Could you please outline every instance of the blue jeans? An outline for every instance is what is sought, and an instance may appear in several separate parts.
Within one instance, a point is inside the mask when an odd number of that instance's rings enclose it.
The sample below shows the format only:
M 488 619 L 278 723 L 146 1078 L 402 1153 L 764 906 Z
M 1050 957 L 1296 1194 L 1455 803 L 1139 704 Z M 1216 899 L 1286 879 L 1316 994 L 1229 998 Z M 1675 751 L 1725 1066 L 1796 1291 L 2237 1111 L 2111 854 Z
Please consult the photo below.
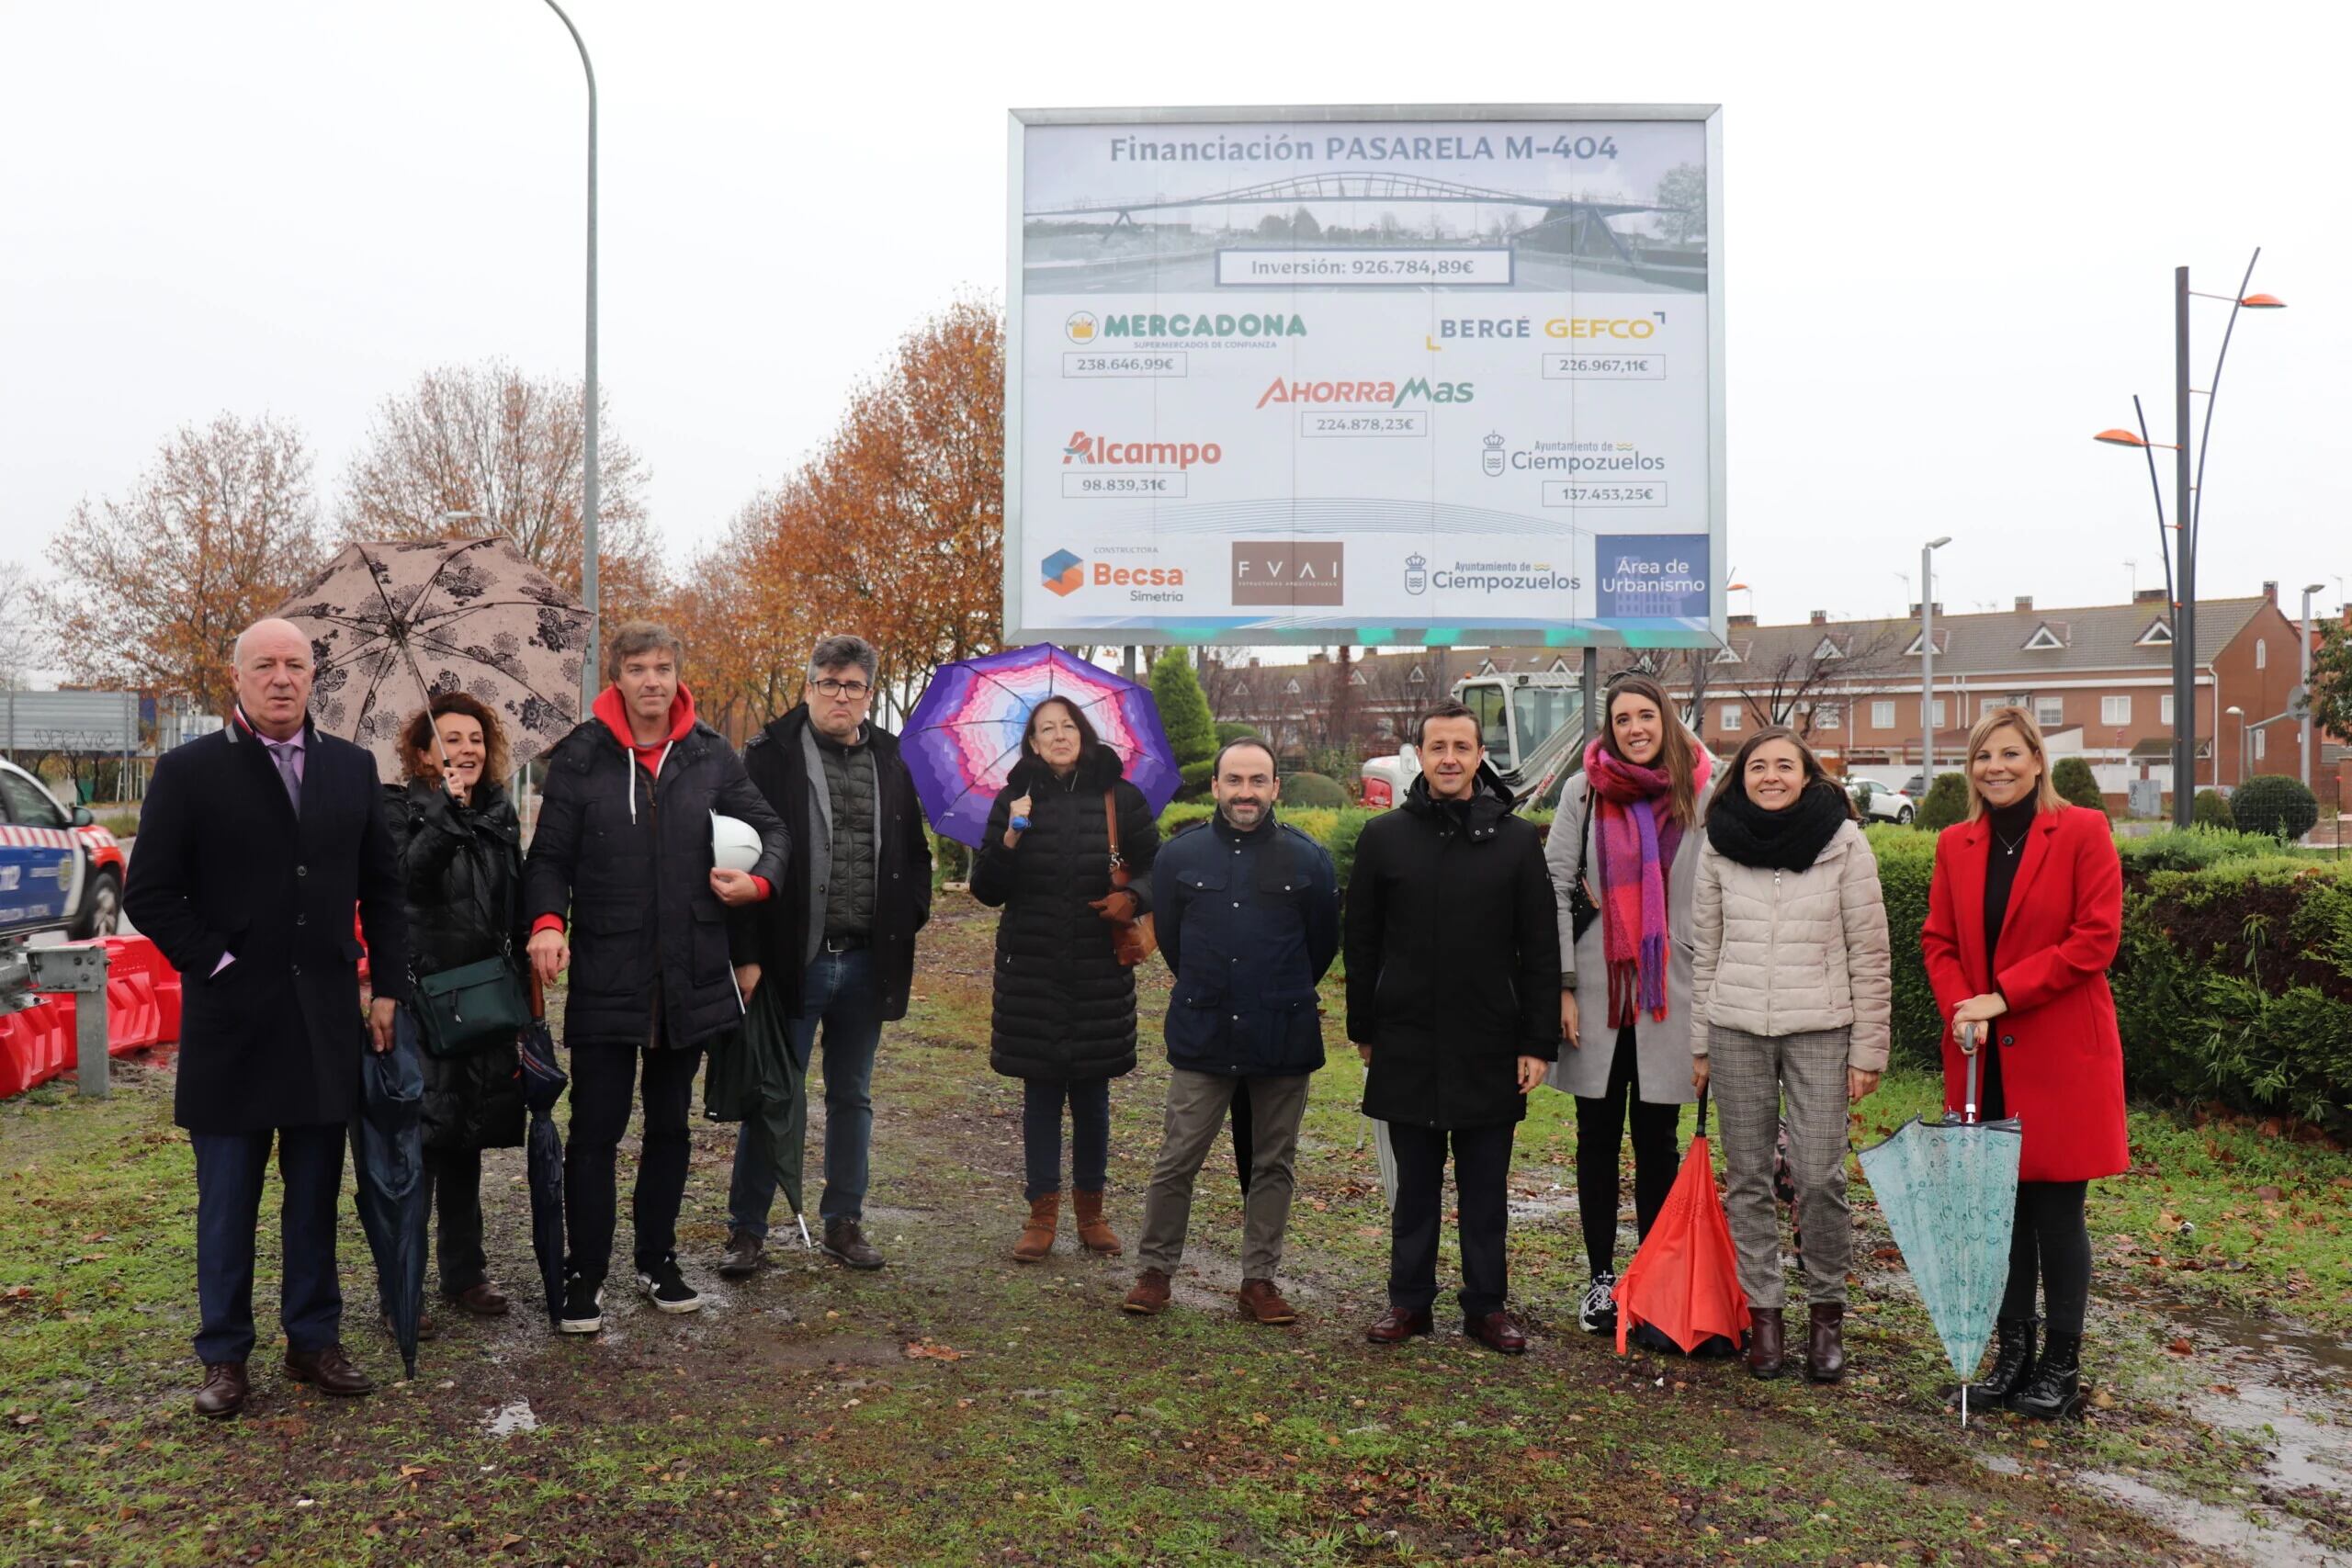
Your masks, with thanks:
M 1066 1102 L 1070 1110 L 1073 1190 L 1097 1192 L 1106 1189 L 1109 1132 L 1109 1077 L 1069 1081 L 1024 1080 L 1023 1129 L 1026 1198 L 1031 1200 L 1061 1190 L 1062 1110 Z
M 819 1210 L 820 1221 L 860 1221 L 868 1181 L 872 1116 L 870 1087 L 883 1021 L 870 950 L 862 947 L 840 953 L 820 952 L 803 974 L 801 1011 L 788 1024 L 789 1040 L 796 1062 L 806 1076 L 821 1035 L 826 1116 L 823 1189 Z M 740 1124 L 729 1193 L 730 1220 L 735 1229 L 764 1239 L 776 1190 L 774 1156 L 762 1126 L 755 1119 Z

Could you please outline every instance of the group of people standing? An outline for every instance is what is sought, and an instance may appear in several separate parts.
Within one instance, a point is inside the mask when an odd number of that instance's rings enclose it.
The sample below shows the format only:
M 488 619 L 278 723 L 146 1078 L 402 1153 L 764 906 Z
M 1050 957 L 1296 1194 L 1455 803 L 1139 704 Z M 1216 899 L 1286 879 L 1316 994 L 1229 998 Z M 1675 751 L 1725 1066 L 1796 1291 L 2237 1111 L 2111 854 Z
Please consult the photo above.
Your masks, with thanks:
M 1125 1252 L 1107 1215 L 1111 1082 L 1137 1065 L 1135 966 L 1155 940 L 1174 977 L 1163 1033 L 1171 1072 L 1129 1313 L 1168 1309 L 1200 1168 L 1229 1117 L 1246 1196 L 1239 1310 L 1255 1323 L 1295 1321 L 1277 1282 L 1310 1077 L 1325 1063 L 1317 984 L 1345 952 L 1345 1032 L 1366 1066 L 1363 1111 L 1384 1122 L 1395 1158 L 1387 1308 L 1365 1331 L 1379 1345 L 1432 1333 L 1444 1169 L 1455 1173 L 1465 1335 L 1508 1355 L 1528 1347 L 1508 1302 L 1507 1187 L 1516 1126 L 1542 1084 L 1576 1099 L 1577 1200 L 1589 1270 L 1579 1325 L 1614 1331 L 1622 1146 L 1631 1134 L 1636 1234 L 1646 1237 L 1679 1169 L 1680 1108 L 1709 1093 L 1721 1113 L 1729 1219 L 1753 1319 L 1746 1364 L 1769 1378 L 1789 1363 L 1775 1165 L 1793 1179 L 1806 1295 L 1805 1375 L 1827 1382 L 1845 1373 L 1848 1106 L 1872 1092 L 1888 1058 L 1893 962 L 1874 860 L 1842 789 L 1793 731 L 1761 729 L 1718 768 L 1654 680 L 1618 679 L 1545 840 L 1488 766 L 1476 715 L 1442 702 L 1418 722 L 1421 772 L 1399 808 L 1365 825 L 1343 901 L 1329 852 L 1278 819 L 1277 760 L 1261 741 L 1233 741 L 1213 764 L 1214 817 L 1162 842 L 1147 801 L 1071 700 L 1037 704 L 973 861 L 971 893 L 998 918 L 990 1065 L 1023 1083 L 1024 1218 L 1011 1253 L 1026 1263 L 1051 1254 L 1067 1190 L 1079 1245 L 1102 1257 Z M 758 1007 L 774 1010 L 803 1069 L 823 1056 L 823 1249 L 853 1269 L 885 1266 L 862 1227 L 872 1132 L 870 1085 L 882 1024 L 905 1015 L 933 880 L 923 814 L 895 739 L 871 720 L 876 650 L 854 636 L 818 644 L 804 702 L 755 734 L 741 756 L 696 716 L 675 637 L 645 622 L 615 632 L 594 714 L 549 753 L 537 831 L 525 853 L 496 714 L 460 692 L 435 696 L 401 734 L 402 780 L 378 788 L 373 758 L 310 724 L 311 649 L 293 626 L 266 620 L 238 639 L 233 722 L 160 762 L 131 866 L 126 908 L 189 980 L 175 1113 L 197 1146 L 202 1414 L 234 1415 L 247 1398 L 254 1220 L 273 1136 L 285 1180 L 287 1371 L 335 1394 L 373 1388 L 342 1348 L 333 1213 L 362 1053 L 415 1037 L 414 995 L 434 975 L 499 957 L 546 985 L 570 970 L 565 1333 L 598 1331 L 617 1220 L 616 1150 L 635 1101 L 645 1118 L 631 1210 L 636 1284 L 659 1311 L 698 1308 L 676 1251 L 693 1088 L 703 1052 Z M 2022 1122 L 2023 1175 L 1996 1365 L 1975 1393 L 2042 1416 L 2075 1409 L 2089 1269 L 2086 1182 L 2125 1168 L 2120 1053 L 2105 974 L 2120 932 L 2120 870 L 2102 817 L 2060 800 L 2031 716 L 2000 707 L 1969 739 L 1970 819 L 1941 837 L 1922 953 L 1941 1013 L 1951 1108 L 1970 1053 L 1984 1057 L 1984 1114 Z M 443 1300 L 469 1314 L 510 1309 L 487 1270 L 479 1193 L 481 1151 L 523 1138 L 512 1044 L 426 1057 L 425 1140 Z M 722 1276 L 757 1270 L 775 1190 L 768 1129 L 751 1119 L 740 1129 Z M 714 864 L 713 814 L 746 823 L 760 843 L 748 872 Z M 374 1001 L 356 1022 L 355 902 L 370 956 Z

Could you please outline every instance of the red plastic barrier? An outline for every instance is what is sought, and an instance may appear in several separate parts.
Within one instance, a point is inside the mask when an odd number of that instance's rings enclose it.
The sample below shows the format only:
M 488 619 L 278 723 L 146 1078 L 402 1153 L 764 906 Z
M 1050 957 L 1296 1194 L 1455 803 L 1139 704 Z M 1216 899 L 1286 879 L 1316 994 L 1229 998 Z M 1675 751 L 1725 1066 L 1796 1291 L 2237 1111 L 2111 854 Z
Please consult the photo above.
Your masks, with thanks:
M 150 939 L 140 937 L 105 938 L 108 967 L 107 992 L 109 1055 L 120 1055 L 178 1040 L 183 995 L 180 978 Z M 69 993 L 43 994 L 30 1009 L 0 1017 L 0 1099 L 18 1094 L 73 1069 L 78 1055 L 76 996 Z

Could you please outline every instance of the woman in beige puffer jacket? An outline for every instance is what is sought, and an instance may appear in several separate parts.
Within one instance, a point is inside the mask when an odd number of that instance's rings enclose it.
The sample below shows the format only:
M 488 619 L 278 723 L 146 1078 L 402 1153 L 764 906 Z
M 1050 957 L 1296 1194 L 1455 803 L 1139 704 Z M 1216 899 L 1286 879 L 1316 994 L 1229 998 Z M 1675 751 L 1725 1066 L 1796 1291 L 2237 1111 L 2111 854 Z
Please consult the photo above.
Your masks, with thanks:
M 1784 1290 L 1772 1180 L 1783 1100 L 1809 1300 L 1807 1376 L 1823 1382 L 1843 1376 L 1842 1317 L 1852 1232 L 1846 1196 L 1847 1106 L 1873 1089 L 1888 1058 L 1892 1006 L 1889 938 L 1875 861 L 1845 794 L 1794 733 L 1776 727 L 1749 738 L 1718 783 L 1693 883 L 1693 1083 L 1714 1088 L 1726 1167 L 1726 1211 L 1753 1318 L 1747 1364 L 1757 1377 L 1778 1376 L 1784 1359 Z

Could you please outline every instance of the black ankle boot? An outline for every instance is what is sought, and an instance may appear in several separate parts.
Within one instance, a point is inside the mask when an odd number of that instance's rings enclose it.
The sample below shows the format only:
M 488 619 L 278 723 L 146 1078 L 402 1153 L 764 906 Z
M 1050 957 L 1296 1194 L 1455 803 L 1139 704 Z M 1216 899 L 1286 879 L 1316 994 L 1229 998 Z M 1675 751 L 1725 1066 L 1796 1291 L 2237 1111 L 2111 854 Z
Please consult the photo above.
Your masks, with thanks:
M 1996 1353 L 1992 1368 L 1984 1380 L 1968 1385 L 1968 1402 L 1973 1409 L 1990 1410 L 2003 1406 L 2012 1394 L 2028 1386 L 2036 1371 L 2036 1330 L 2040 1320 L 2032 1317 L 2001 1318 L 1996 1321 Z
M 2078 1416 L 2084 1402 L 2080 1390 L 2079 1361 L 2081 1336 L 2052 1333 L 2030 1382 L 2009 1397 L 2009 1408 L 2018 1413 L 2037 1419 L 2054 1420 Z

